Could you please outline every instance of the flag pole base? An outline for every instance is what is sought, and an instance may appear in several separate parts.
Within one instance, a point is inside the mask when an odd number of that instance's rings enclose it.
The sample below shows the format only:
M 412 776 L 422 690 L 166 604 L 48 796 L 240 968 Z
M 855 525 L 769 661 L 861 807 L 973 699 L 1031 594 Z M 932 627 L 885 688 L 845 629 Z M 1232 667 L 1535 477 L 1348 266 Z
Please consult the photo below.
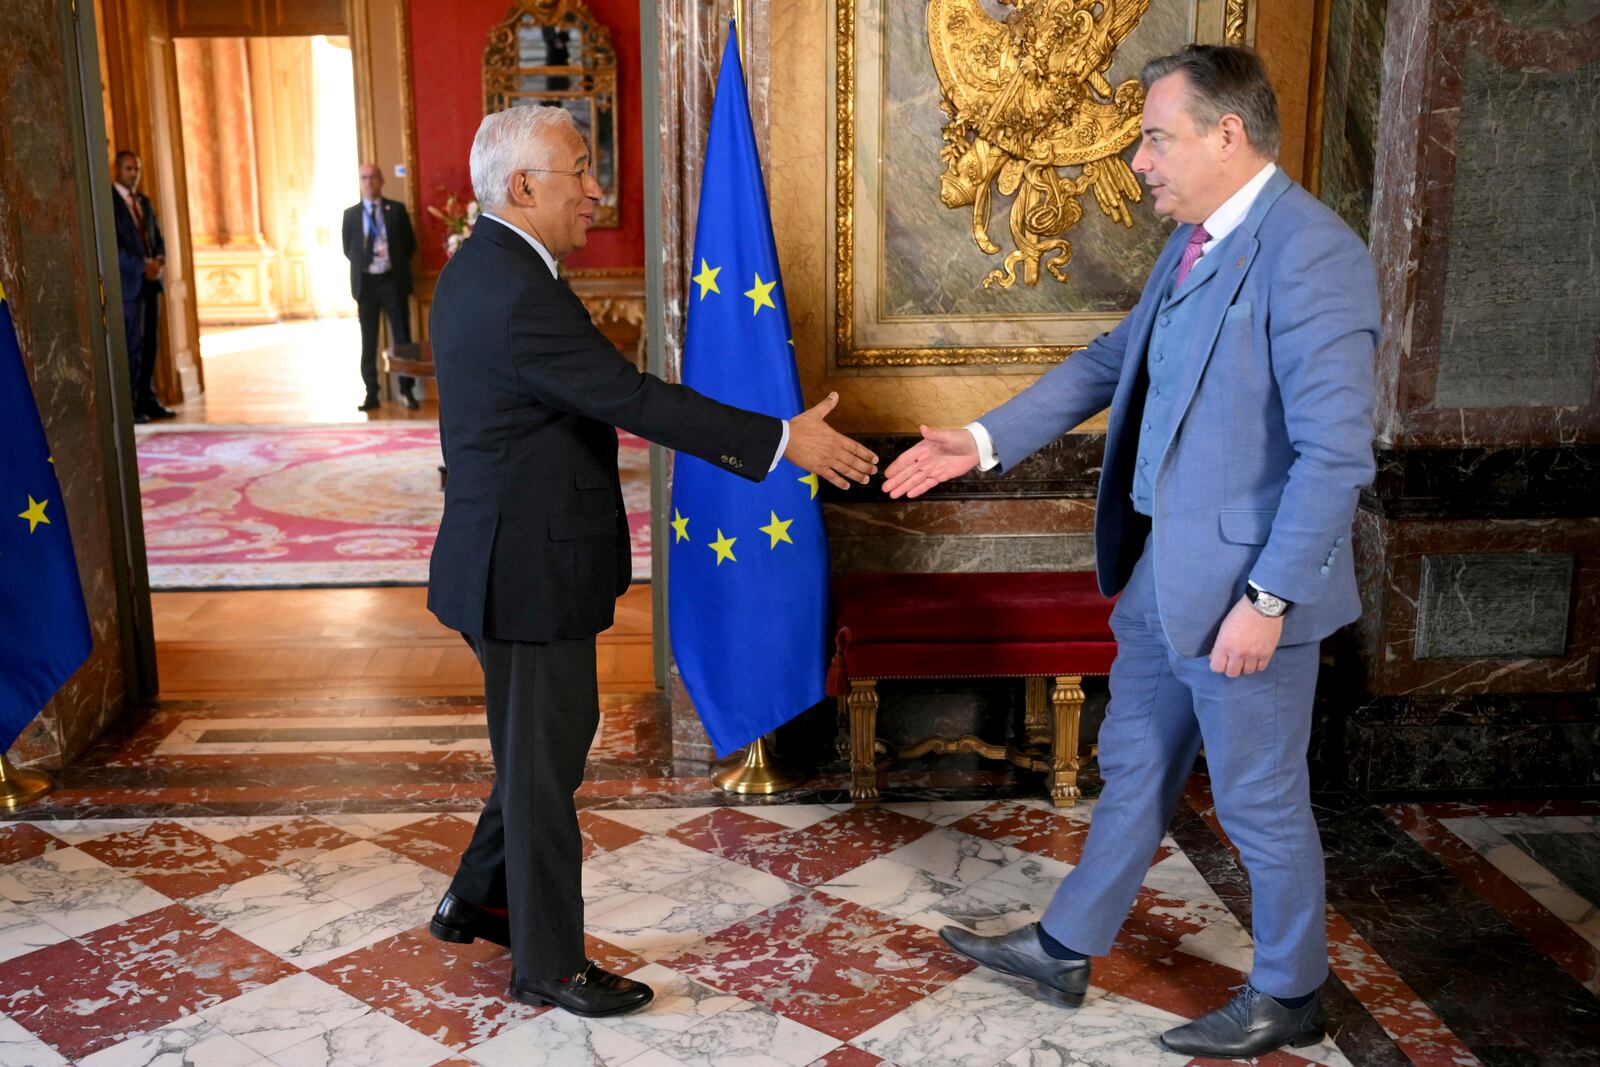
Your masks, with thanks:
M 51 779 L 44 773 L 26 769 L 16 769 L 4 755 L 0 753 L 0 812 L 13 813 L 47 795 L 54 788 Z
M 807 781 L 804 774 L 776 763 L 769 754 L 765 737 L 759 737 L 741 754 L 737 754 L 714 765 L 712 782 L 726 792 L 750 795 L 771 795 L 792 790 Z

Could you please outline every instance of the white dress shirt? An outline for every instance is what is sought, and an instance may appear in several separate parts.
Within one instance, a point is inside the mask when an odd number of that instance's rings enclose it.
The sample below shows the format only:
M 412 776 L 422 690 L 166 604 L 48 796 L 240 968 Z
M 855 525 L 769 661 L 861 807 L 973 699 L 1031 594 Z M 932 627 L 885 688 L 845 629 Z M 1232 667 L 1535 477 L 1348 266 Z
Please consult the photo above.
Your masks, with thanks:
M 481 212 L 480 219 L 486 218 L 510 229 L 519 235 L 537 252 L 547 265 L 553 277 L 559 277 L 555 259 L 546 247 L 536 238 L 524 230 L 489 212 Z M 781 420 L 782 427 L 780 441 L 769 471 L 775 470 L 787 447 L 790 433 L 788 420 Z
M 1276 162 L 1270 162 L 1212 213 L 1202 224 L 1211 238 L 1202 245 L 1202 257 L 1209 252 L 1243 222 L 1257 197 L 1278 168 Z M 986 471 L 993 469 L 998 463 L 991 435 L 980 422 L 974 421 L 965 427 L 973 436 L 979 452 L 979 470 Z

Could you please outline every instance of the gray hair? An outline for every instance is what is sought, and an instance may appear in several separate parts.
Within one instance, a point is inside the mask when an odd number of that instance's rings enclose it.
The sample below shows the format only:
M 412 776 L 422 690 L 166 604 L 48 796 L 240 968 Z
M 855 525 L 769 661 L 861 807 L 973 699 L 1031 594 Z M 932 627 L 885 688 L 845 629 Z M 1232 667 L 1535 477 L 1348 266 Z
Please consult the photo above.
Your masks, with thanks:
M 511 176 L 515 171 L 547 168 L 551 161 L 552 144 L 547 132 L 559 126 L 577 129 L 571 113 L 560 106 L 521 105 L 486 115 L 479 126 L 470 151 L 469 166 L 474 195 L 482 208 L 487 209 L 502 205 L 507 201 Z
M 1176 72 L 1184 75 L 1191 91 L 1188 113 L 1201 128 L 1214 127 L 1225 115 L 1234 114 L 1241 119 L 1248 142 L 1256 152 L 1269 159 L 1276 159 L 1281 143 L 1276 96 L 1268 77 L 1264 63 L 1255 51 L 1241 46 L 1190 44 L 1174 54 L 1155 58 L 1146 63 L 1141 72 L 1141 81 L 1147 91 L 1158 80 Z

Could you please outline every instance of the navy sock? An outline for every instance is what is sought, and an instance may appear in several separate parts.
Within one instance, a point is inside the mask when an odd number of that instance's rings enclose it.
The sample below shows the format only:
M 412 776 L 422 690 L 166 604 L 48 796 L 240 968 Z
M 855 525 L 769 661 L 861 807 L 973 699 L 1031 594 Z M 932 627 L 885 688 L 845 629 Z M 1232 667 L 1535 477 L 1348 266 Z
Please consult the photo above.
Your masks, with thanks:
M 1302 1007 L 1310 1003 L 1316 995 L 1315 992 L 1305 995 L 1291 998 L 1273 997 L 1279 1004 L 1287 1008 L 1293 1009 Z
M 1042 924 L 1035 924 L 1038 940 L 1041 947 L 1051 958 L 1058 960 L 1083 960 L 1088 958 L 1086 954 L 1077 952 L 1056 940 L 1043 928 Z

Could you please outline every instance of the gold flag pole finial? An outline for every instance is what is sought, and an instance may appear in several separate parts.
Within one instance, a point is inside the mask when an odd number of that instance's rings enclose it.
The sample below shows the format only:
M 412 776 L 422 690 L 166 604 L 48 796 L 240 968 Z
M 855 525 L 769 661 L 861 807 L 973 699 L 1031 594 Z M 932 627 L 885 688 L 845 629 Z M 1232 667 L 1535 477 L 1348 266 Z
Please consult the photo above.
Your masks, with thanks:
M 41 772 L 15 768 L 4 754 L 0 754 L 0 812 L 13 813 L 45 796 L 53 787 L 51 779 Z
M 725 791 L 740 794 L 771 795 L 791 790 L 804 783 L 806 776 L 782 765 L 772 759 L 769 753 L 765 737 L 759 737 L 751 743 L 743 754 L 737 754 L 717 764 L 712 777 L 713 783 Z
M 741 66 L 747 66 L 747 58 L 744 45 L 745 41 L 744 35 L 745 23 L 742 0 L 734 0 L 734 18 L 735 32 L 738 39 L 738 49 L 740 57 Z

